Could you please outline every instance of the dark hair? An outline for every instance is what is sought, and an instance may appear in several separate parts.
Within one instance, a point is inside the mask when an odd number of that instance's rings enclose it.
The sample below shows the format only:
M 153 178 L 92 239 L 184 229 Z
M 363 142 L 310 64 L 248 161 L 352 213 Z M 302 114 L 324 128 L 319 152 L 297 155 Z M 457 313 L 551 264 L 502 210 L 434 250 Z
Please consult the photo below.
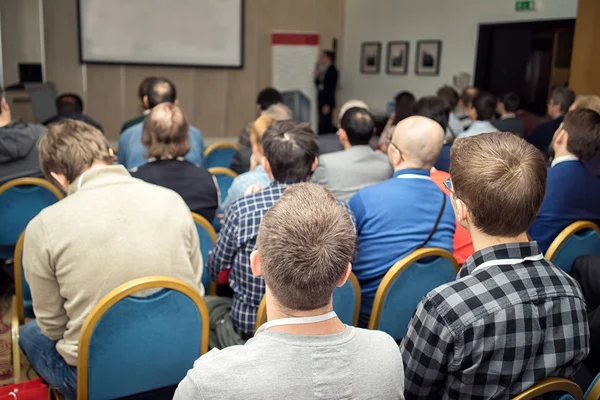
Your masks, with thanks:
M 546 187 L 547 169 L 545 158 L 537 148 L 512 133 L 506 132 L 493 132 L 488 134 L 462 138 L 455 141 L 451 150 L 450 173 L 454 190 L 453 195 L 466 204 L 473 219 L 473 224 L 486 235 L 497 237 L 515 237 L 527 231 L 535 219 L 543 201 Z
M 456 107 L 459 101 L 460 97 L 457 91 L 451 86 L 446 85 L 438 89 L 436 93 L 437 97 L 438 97 L 447 102 L 450 108 L 450 111 L 453 111 Z
M 74 93 L 65 93 L 57 97 L 55 104 L 57 109 L 57 113 L 60 115 L 68 113 L 83 113 L 83 101 L 80 96 Z
M 575 155 L 581 160 L 586 161 L 592 158 L 600 152 L 600 114 L 594 110 L 588 109 L 576 109 L 567 113 L 564 118 L 563 129 L 568 133 L 567 150 Z
M 176 89 L 174 85 L 169 79 L 160 77 L 152 80 L 148 88 L 148 99 L 149 107 L 152 108 L 159 104 L 168 102 L 173 104 L 177 98 Z
M 155 106 L 144 120 L 141 140 L 143 145 L 148 149 L 147 158 L 166 159 L 172 159 L 185 156 L 188 152 L 190 148 L 189 140 L 188 125 L 181 110 L 177 105 L 167 102 Z
M 520 98 L 518 94 L 514 92 L 509 92 L 504 94 L 500 97 L 499 101 L 503 104 L 506 111 L 512 113 L 516 112 L 519 108 L 520 104 Z
M 274 297 L 285 309 L 306 311 L 315 310 L 328 305 L 331 301 L 334 290 L 345 274 L 354 252 L 356 237 L 354 226 L 348 213 L 336 200 L 334 196 L 328 189 L 313 183 L 300 183 L 289 187 L 263 218 L 259 228 L 257 239 L 257 248 L 265 281 Z
M 562 113 L 566 113 L 570 107 L 574 102 L 576 98 L 575 92 L 567 87 L 557 87 L 552 90 L 551 98 L 554 104 L 560 105 L 560 109 Z
M 138 87 L 138 98 L 139 98 L 141 102 L 145 96 L 148 96 L 149 88 L 149 87 L 153 80 L 157 79 L 156 77 L 152 76 L 151 77 L 147 77 L 142 81 Z
M 406 118 L 412 115 L 414 105 L 416 100 L 415 96 L 411 92 L 407 91 L 402 91 L 395 96 L 395 105 L 394 109 L 395 117 L 393 124 L 394 125 Z
M 468 106 L 467 107 L 471 105 L 473 101 L 475 96 L 479 93 L 479 89 L 472 87 L 466 87 L 462 92 L 460 98 L 460 99 L 464 106 Z
M 487 92 L 481 91 L 473 98 L 472 105 L 475 109 L 477 113 L 477 119 L 483 121 L 488 121 L 492 119 L 495 114 L 496 106 L 496 98 L 491 93 Z
M 264 155 L 269 163 L 274 179 L 280 182 L 289 183 L 298 182 L 307 179 L 312 171 L 312 166 L 318 154 L 319 149 L 317 136 L 308 123 L 303 123 L 291 120 L 286 120 L 282 121 L 276 121 L 270 125 L 264 134 L 261 141 Z
M 345 112 L 340 123 L 341 128 L 346 132 L 349 142 L 352 146 L 357 145 L 368 145 L 372 137 L 374 128 L 374 121 L 368 110 L 358 107 L 353 107 Z
M 256 103 L 260 106 L 261 110 L 267 110 L 271 106 L 278 103 L 282 103 L 283 101 L 282 97 L 279 91 L 272 87 L 268 87 L 260 91 L 257 97 Z
M 427 96 L 422 98 L 415 104 L 413 114 L 419 116 L 423 116 L 433 120 L 439 124 L 445 132 L 448 126 L 450 107 L 448 103 L 440 98 L 435 96 Z
M 332 64 L 335 64 L 336 54 L 336 53 L 330 50 L 327 50 L 323 51 L 324 56 L 325 55 L 330 59 Z

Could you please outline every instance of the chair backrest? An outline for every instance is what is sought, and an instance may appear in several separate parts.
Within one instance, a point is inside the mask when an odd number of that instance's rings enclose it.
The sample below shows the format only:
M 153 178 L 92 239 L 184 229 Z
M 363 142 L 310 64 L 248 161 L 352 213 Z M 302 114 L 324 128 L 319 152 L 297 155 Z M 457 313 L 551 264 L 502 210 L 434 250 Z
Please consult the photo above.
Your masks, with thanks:
M 204 153 L 204 163 L 205 168 L 221 167 L 225 168 L 229 168 L 232 160 L 234 156 L 239 149 L 238 145 L 228 142 L 218 142 L 207 147 Z
M 418 304 L 425 295 L 436 287 L 454 280 L 460 268 L 453 256 L 445 250 L 436 248 L 426 248 L 417 250 L 395 263 L 382 280 L 377 290 L 375 297 L 368 327 L 375 330 L 381 330 L 389 334 L 397 341 L 403 338 L 413 314 Z
M 208 257 L 210 251 L 216 242 L 217 238 L 217 235 L 211 223 L 207 221 L 204 217 L 192 212 L 192 216 L 199 236 L 200 244 L 200 248 L 203 260 L 203 270 L 202 281 L 207 294 L 210 286 L 210 277 L 206 269 L 206 264 Z
M 17 315 L 18 320 L 20 325 L 24 324 L 26 318 L 34 318 L 32 300 L 30 288 L 25 278 L 24 271 L 24 267 L 22 262 L 23 248 L 25 232 L 22 232 L 16 244 L 14 255 L 14 272 L 15 292 L 15 296 Z
M 587 390 L 585 394 L 585 400 L 600 400 L 600 372 L 595 378 L 588 389 Z
M 600 228 L 594 223 L 587 221 L 577 221 L 566 228 L 556 237 L 546 252 L 546 258 L 565 272 L 570 273 L 573 263 L 579 256 L 588 255 L 600 255 Z
M 361 298 L 359 282 L 354 273 L 351 273 L 344 285 L 335 289 L 333 295 L 333 309 L 336 313 L 338 317 L 344 324 L 348 325 L 357 326 L 359 317 Z M 266 301 L 266 296 L 263 296 L 257 311 L 255 326 L 255 331 L 263 324 L 267 322 Z
M 566 393 L 576 400 L 583 400 L 583 395 L 582 391 L 577 384 L 570 380 L 564 378 L 550 377 L 536 384 L 513 398 L 513 400 L 533 400 L 544 394 L 553 393 Z
M 208 170 L 216 179 L 219 187 L 220 197 L 221 202 L 224 202 L 227 196 L 229 189 L 237 175 L 235 172 L 227 168 L 215 167 Z
M 176 385 L 182 380 L 197 358 L 208 350 L 209 317 L 205 303 L 196 290 L 189 285 L 175 278 L 158 276 L 136 279 L 120 286 L 104 296 L 88 315 L 82 327 L 78 351 L 78 400 L 118 398 Z M 147 297 L 133 297 L 138 291 L 160 289 Z
M 39 178 L 20 178 L 8 182 L 0 187 L 0 230 L 0 259 L 7 259 L 13 256 L 15 246 L 19 236 L 25 229 L 27 225 L 40 211 L 48 206 L 53 204 L 62 199 L 63 195 L 58 188 L 47 181 Z

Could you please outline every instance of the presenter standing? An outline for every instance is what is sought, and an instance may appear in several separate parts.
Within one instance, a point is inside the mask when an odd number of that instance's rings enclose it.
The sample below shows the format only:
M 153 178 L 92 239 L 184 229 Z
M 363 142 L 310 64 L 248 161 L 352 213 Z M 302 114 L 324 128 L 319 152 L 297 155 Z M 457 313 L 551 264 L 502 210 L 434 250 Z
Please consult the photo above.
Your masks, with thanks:
M 319 63 L 314 74 L 315 82 L 318 93 L 318 111 L 319 119 L 318 134 L 333 133 L 336 129 L 332 124 L 332 113 L 335 106 L 335 99 L 338 80 L 338 71 L 334 64 L 335 60 L 335 53 L 331 51 L 325 51 L 321 53 Z

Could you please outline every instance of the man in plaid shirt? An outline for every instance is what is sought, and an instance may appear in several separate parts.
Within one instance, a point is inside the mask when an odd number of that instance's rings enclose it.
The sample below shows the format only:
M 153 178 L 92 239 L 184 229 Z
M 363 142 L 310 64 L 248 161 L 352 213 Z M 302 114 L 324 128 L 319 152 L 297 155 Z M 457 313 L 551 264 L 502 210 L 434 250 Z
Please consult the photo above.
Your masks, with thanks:
M 466 261 L 454 282 L 443 285 L 428 293 L 418 306 L 401 346 L 401 351 L 405 366 L 405 399 L 502 399 L 514 396 L 549 376 L 571 378 L 589 352 L 589 332 L 585 302 L 580 287 L 572 278 L 544 258 L 535 242 L 529 242 L 526 232 L 538 212 L 544 197 L 547 171 L 544 158 L 536 148 L 513 134 L 498 132 L 457 140 L 452 149 L 449 186 L 457 220 L 471 233 L 476 252 Z

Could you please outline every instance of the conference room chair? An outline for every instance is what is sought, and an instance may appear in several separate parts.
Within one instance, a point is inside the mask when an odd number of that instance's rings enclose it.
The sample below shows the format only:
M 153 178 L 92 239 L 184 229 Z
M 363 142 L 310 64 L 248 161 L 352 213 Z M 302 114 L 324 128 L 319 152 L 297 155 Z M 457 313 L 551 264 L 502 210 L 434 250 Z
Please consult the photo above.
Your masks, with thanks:
M 573 263 L 579 256 L 588 255 L 600 255 L 600 228 L 594 223 L 587 221 L 578 221 L 573 223 L 563 230 L 554 240 L 551 244 L 546 253 L 546 258 L 564 271 L 570 273 Z
M 192 216 L 199 236 L 200 246 L 203 262 L 203 268 L 202 283 L 205 289 L 205 293 L 212 295 L 216 295 L 216 283 L 212 282 L 206 268 L 206 264 L 208 257 L 210 251 L 216 242 L 217 238 L 217 235 L 211 223 L 203 217 L 196 213 L 192 212 Z
M 221 167 L 225 168 L 229 168 L 232 160 L 234 156 L 239 149 L 239 145 L 224 141 L 215 143 L 206 148 L 204 154 L 204 158 L 205 168 Z
M 113 399 L 175 386 L 182 380 L 197 358 L 208 351 L 209 315 L 204 301 L 193 287 L 175 278 L 163 276 L 152 276 L 134 280 L 120 286 L 104 296 L 88 315 L 82 327 L 78 349 L 77 396 L 79 400 Z M 134 297 L 142 290 L 159 290 L 145 297 Z
M 0 186 L 0 259 L 8 259 L 12 257 L 15 250 L 15 246 L 20 234 L 24 231 L 28 223 L 44 208 L 55 203 L 64 197 L 61 191 L 56 187 L 47 181 L 39 178 L 20 178 L 8 182 Z
M 425 248 L 416 250 L 393 265 L 383 278 L 376 292 L 368 326 L 369 329 L 385 331 L 398 342 L 404 337 L 411 318 L 418 304 L 425 295 L 433 289 L 441 285 L 455 280 L 460 267 L 449 251 L 437 248 Z
M 351 273 L 344 285 L 335 289 L 333 295 L 333 309 L 336 313 L 339 319 L 346 325 L 357 326 L 359 317 L 361 298 L 359 282 L 354 273 Z M 266 297 L 263 297 L 259 305 L 256 318 L 255 327 L 255 332 L 263 324 L 267 322 L 266 303 Z
M 219 191 L 220 195 L 220 205 L 224 202 L 227 196 L 229 190 L 232 184 L 234 179 L 237 177 L 237 173 L 227 168 L 219 167 L 214 167 L 207 170 L 214 176 L 217 181 Z M 219 207 L 217 211 L 217 215 L 213 221 L 213 226 L 216 232 L 220 232 L 221 224 L 219 214 L 223 214 L 223 210 Z
M 591 384 L 589 388 L 587 390 L 584 396 L 586 400 L 600 400 L 600 373 L 599 373 Z
M 550 377 L 536 384 L 513 398 L 513 400 L 531 400 L 541 398 L 542 395 L 552 393 L 556 394 L 552 398 L 555 400 L 583 400 L 584 398 L 581 388 L 574 382 L 568 379 L 555 377 Z

